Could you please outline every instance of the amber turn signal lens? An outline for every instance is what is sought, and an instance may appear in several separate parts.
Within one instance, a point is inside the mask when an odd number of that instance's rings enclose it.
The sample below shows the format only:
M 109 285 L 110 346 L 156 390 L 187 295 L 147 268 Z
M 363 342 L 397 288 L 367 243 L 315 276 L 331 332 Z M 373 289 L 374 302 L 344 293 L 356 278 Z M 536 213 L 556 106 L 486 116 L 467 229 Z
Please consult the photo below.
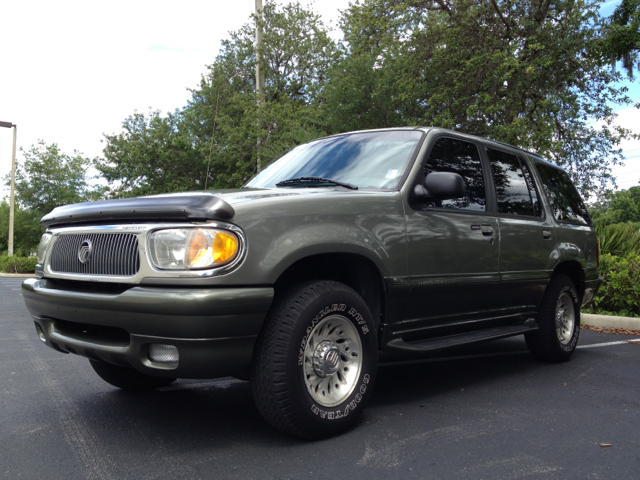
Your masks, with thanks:
M 215 263 L 222 263 L 232 258 L 236 254 L 238 242 L 235 236 L 217 231 L 212 243 L 212 258 Z

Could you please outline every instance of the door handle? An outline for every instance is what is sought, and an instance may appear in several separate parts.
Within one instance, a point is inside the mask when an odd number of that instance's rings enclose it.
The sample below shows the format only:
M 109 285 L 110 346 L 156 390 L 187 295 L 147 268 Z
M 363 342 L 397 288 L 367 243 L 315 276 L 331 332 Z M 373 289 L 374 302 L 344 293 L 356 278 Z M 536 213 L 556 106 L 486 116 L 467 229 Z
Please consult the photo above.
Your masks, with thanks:
M 552 232 L 547 230 L 543 230 L 542 234 L 545 239 L 550 239 L 552 236 Z
M 493 234 L 493 228 L 489 225 L 482 225 L 481 227 L 481 231 L 483 235 L 488 236 L 492 236 Z

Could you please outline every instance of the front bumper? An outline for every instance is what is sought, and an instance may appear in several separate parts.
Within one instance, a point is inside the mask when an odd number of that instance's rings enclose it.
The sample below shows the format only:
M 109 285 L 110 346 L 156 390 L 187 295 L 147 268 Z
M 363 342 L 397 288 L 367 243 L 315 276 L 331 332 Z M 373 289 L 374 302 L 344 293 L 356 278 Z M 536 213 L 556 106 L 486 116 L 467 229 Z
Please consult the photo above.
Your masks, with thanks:
M 106 293 L 74 289 L 63 283 L 47 279 L 27 279 L 22 286 L 23 297 L 41 338 L 48 346 L 62 352 L 73 353 L 92 359 L 134 368 L 150 375 L 180 378 L 212 378 L 229 375 L 243 375 L 249 367 L 254 344 L 274 295 L 273 288 L 172 288 L 136 286 L 119 293 Z M 153 344 L 172 345 L 178 348 L 179 363 L 170 365 L 150 361 L 148 347 Z

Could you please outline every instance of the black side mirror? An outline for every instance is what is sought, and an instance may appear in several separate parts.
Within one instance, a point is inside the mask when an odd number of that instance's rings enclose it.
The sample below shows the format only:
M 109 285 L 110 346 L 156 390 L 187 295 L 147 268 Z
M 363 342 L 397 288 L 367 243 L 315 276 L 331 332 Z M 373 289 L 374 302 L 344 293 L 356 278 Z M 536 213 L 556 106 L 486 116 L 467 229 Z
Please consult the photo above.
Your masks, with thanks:
M 426 176 L 424 185 L 417 185 L 414 189 L 414 195 L 416 199 L 425 200 L 431 199 L 444 200 L 465 197 L 466 191 L 464 180 L 459 174 L 450 172 L 432 172 Z

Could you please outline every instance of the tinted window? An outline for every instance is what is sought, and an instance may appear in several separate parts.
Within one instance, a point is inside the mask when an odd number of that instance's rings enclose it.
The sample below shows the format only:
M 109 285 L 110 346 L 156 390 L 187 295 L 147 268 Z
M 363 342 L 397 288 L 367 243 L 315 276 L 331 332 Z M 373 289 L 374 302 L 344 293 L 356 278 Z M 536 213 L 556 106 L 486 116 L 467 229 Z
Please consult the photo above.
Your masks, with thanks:
M 586 208 L 580 196 L 575 187 L 566 173 L 553 167 L 536 162 L 536 167 L 541 177 L 544 189 L 552 208 L 553 214 L 556 220 L 560 221 L 584 224 L 592 224 Z
M 274 162 L 249 182 L 246 186 L 253 188 L 275 188 L 277 183 L 284 180 L 302 177 L 321 177 L 353 184 L 361 188 L 370 188 L 393 189 L 397 187 L 410 160 L 423 135 L 422 131 L 408 130 L 396 130 L 345 135 L 320 139 L 296 147 Z
M 425 175 L 434 172 L 452 172 L 461 175 L 465 182 L 466 192 L 465 197 L 449 200 L 442 200 L 425 203 L 430 207 L 438 207 L 484 211 L 486 202 L 483 176 L 481 162 L 477 148 L 473 144 L 450 138 L 444 138 L 437 141 L 430 154 L 425 167 Z
M 509 214 L 529 216 L 536 216 L 538 212 L 534 205 L 534 200 L 537 207 L 537 198 L 531 177 L 519 157 L 508 153 L 492 149 L 487 149 L 487 153 L 493 175 L 496 193 L 498 212 Z

